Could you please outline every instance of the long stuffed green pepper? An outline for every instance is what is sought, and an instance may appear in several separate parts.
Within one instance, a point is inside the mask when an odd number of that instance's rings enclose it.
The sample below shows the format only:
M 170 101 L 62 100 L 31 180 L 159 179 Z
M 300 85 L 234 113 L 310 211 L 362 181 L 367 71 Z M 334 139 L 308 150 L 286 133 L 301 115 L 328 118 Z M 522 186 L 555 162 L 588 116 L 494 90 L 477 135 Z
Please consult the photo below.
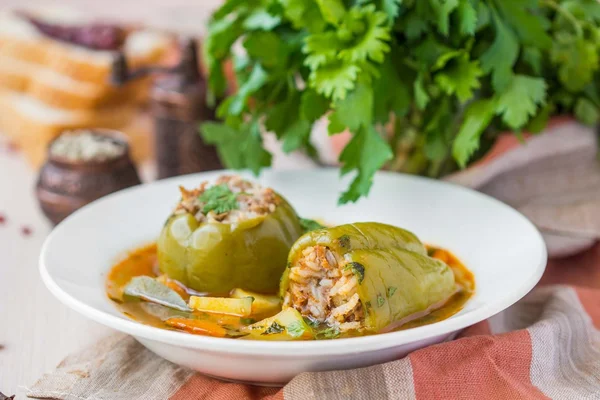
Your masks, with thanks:
M 397 325 L 410 318 L 425 315 L 432 310 L 441 306 L 457 291 L 453 271 L 445 263 L 427 256 L 426 248 L 414 234 L 403 229 L 380 223 L 353 223 L 306 233 L 293 245 L 288 258 L 288 267 L 283 275 L 280 290 L 284 308 L 294 307 L 305 318 L 321 326 L 325 325 L 341 331 L 376 332 Z
M 222 176 L 212 186 L 205 182 L 192 191 L 181 188 L 181 200 L 163 228 L 157 243 L 159 268 L 169 277 L 196 291 L 208 293 L 226 294 L 235 287 L 261 293 L 272 294 L 277 292 L 281 275 L 285 269 L 287 257 L 290 248 L 303 232 L 298 216 L 289 203 L 273 190 L 245 180 L 237 176 Z

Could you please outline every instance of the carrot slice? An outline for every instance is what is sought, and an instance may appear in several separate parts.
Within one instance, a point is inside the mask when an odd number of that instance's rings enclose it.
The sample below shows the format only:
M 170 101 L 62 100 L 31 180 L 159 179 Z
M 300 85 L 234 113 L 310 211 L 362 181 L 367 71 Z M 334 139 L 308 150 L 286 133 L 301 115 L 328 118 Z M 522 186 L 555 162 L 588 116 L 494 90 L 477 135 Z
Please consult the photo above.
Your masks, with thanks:
M 218 337 L 224 337 L 227 335 L 227 331 L 221 326 L 211 321 L 174 317 L 166 320 L 165 324 L 172 327 L 194 334 L 206 335 Z

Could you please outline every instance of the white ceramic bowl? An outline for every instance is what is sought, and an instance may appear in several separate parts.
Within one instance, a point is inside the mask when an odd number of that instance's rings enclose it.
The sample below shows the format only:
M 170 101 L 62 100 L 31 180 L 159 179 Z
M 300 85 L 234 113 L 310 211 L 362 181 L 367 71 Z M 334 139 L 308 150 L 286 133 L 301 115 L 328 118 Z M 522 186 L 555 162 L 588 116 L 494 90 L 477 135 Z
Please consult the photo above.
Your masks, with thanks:
M 511 208 L 487 196 L 455 185 L 427 179 L 390 173 L 378 173 L 369 197 L 356 204 L 337 207 L 337 197 L 349 181 L 339 179 L 337 170 L 265 171 L 259 182 L 274 188 L 285 196 L 302 216 L 325 219 L 329 223 L 337 224 L 360 221 L 379 221 L 404 227 L 416 233 L 424 242 L 439 245 L 452 251 L 475 273 L 476 294 L 459 313 L 441 322 L 408 330 L 358 338 L 302 342 L 262 342 L 198 336 L 146 326 L 131 320 L 119 312 L 105 294 L 104 285 L 107 272 L 127 251 L 154 241 L 179 197 L 177 185 L 193 187 L 203 180 L 215 178 L 220 172 L 184 176 L 128 189 L 108 196 L 83 208 L 56 227 L 44 244 L 40 258 L 40 269 L 43 280 L 51 292 L 63 303 L 93 320 L 133 336 L 150 350 L 170 361 L 219 378 L 262 384 L 283 384 L 300 372 L 354 368 L 395 360 L 414 350 L 452 338 L 456 332 L 500 312 L 524 296 L 540 279 L 546 264 L 546 248 L 538 231 L 526 218 Z

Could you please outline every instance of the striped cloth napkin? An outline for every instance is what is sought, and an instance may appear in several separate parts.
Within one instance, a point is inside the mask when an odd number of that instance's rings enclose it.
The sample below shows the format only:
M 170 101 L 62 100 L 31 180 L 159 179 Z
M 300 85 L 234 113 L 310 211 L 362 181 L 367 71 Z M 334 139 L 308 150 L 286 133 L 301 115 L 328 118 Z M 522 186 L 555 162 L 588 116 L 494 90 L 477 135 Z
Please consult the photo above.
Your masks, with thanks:
M 78 400 L 240 399 L 503 399 L 600 399 L 600 244 L 594 245 L 600 234 L 600 167 L 595 159 L 596 137 L 592 131 L 564 120 L 544 135 L 530 138 L 524 147 L 508 140 L 499 140 L 499 145 L 484 162 L 450 178 L 454 182 L 473 187 L 500 198 L 523 212 L 543 230 L 552 255 L 565 255 L 593 246 L 585 252 L 570 258 L 551 261 L 539 287 L 509 309 L 462 332 L 456 340 L 419 350 L 400 360 L 363 369 L 301 374 L 283 388 L 264 388 L 215 380 L 170 363 L 154 355 L 130 337 L 120 334 L 109 337 L 94 346 L 67 358 L 53 372 L 43 377 L 25 393 L 31 398 Z

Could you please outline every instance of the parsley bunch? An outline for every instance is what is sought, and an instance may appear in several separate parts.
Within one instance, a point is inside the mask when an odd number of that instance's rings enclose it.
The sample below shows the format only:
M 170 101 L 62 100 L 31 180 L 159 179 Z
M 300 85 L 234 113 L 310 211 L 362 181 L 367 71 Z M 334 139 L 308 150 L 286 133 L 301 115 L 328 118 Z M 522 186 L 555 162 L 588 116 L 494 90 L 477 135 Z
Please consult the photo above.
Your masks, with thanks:
M 599 86 L 600 4 L 595 0 L 228 0 L 212 16 L 202 54 L 209 70 L 209 84 L 213 101 L 226 93 L 223 62 L 232 59 L 238 87 L 237 91 L 220 103 L 217 113 L 224 123 L 206 123 L 200 127 L 205 140 L 216 145 L 225 164 L 233 168 L 249 168 L 256 172 L 270 164 L 271 155 L 263 149 L 260 132 L 263 128 L 276 134 L 286 152 L 303 149 L 312 155 L 316 153 L 309 140 L 314 122 L 321 117 L 329 118 L 328 132 L 333 135 L 349 129 L 353 137 L 341 154 L 342 174 L 355 172 L 354 180 L 340 198 L 341 203 L 355 201 L 369 191 L 374 173 L 383 167 L 393 170 L 439 176 L 465 166 L 485 153 L 498 133 L 504 130 L 540 132 L 553 114 L 572 114 L 586 124 L 596 124 L 599 118 L 600 96 Z M 241 51 L 232 51 L 239 43 Z

